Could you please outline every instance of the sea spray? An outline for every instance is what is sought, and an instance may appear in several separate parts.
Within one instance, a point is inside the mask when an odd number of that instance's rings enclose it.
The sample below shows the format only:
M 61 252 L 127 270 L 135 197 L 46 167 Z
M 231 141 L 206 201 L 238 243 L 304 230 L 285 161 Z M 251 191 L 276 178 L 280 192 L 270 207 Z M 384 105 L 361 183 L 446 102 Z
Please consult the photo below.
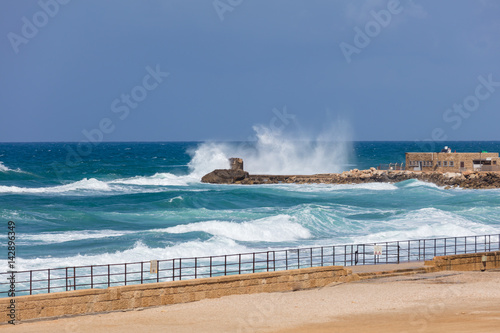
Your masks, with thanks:
M 256 141 L 244 144 L 207 142 L 202 144 L 195 150 L 191 152 L 192 156 L 189 166 L 193 175 L 201 176 L 214 170 L 228 168 L 228 157 L 241 157 L 244 161 L 245 170 L 254 174 L 300 174 L 333 173 L 340 172 L 346 169 L 351 157 L 352 146 L 350 142 L 349 125 L 343 121 L 333 124 L 317 135 L 311 135 L 299 130 L 286 132 L 259 125 L 253 127 L 256 134 Z

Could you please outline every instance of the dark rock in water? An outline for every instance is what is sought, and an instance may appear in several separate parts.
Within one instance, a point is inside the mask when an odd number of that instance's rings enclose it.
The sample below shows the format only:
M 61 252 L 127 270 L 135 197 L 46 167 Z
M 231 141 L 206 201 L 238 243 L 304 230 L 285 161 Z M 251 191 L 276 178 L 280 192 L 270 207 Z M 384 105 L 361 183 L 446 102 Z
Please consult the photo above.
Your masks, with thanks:
M 202 177 L 201 181 L 205 183 L 226 184 L 232 184 L 236 182 L 240 182 L 249 176 L 248 172 L 241 170 L 221 169 L 217 169 L 206 175 Z

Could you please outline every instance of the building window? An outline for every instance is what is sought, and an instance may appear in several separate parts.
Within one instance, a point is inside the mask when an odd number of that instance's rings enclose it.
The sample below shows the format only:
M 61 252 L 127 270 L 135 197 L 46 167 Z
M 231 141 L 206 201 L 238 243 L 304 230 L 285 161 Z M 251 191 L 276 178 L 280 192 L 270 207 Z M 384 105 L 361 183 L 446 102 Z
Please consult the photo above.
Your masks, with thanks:
M 462 160 L 460 163 L 460 167 L 463 168 L 465 167 L 465 164 Z
M 443 166 L 446 167 L 448 166 L 448 161 L 443 161 Z
M 441 161 L 438 161 L 437 164 L 438 167 L 441 167 Z
M 450 161 L 449 164 L 450 167 L 454 167 L 454 161 Z
M 497 161 L 493 161 L 493 165 L 496 165 L 497 163 Z

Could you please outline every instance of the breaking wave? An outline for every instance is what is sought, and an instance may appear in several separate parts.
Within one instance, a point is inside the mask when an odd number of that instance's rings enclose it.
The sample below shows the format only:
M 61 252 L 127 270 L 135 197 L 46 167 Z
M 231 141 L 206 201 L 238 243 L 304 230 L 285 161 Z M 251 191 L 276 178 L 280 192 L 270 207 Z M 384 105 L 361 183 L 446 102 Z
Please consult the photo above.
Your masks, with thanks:
M 189 164 L 193 176 L 200 177 L 214 169 L 229 168 L 228 157 L 241 157 L 244 161 L 245 170 L 255 174 L 300 174 L 333 173 L 343 171 L 348 164 L 351 149 L 350 136 L 347 124 L 343 123 L 334 126 L 316 136 L 293 133 L 287 133 L 262 126 L 253 126 L 257 140 L 253 142 L 244 142 L 239 144 L 208 142 L 201 144 L 192 154 L 192 159 Z

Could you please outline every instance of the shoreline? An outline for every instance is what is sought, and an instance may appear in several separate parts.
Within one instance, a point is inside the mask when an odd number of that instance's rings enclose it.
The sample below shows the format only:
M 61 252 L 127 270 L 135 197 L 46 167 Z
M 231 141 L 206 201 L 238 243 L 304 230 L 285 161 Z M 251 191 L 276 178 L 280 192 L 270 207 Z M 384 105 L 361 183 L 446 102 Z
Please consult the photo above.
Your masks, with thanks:
M 338 173 L 319 174 L 309 175 L 252 175 L 242 170 L 226 169 L 221 169 L 215 170 L 203 177 L 201 181 L 205 183 L 218 184 L 237 184 L 248 185 L 271 184 L 351 184 L 374 183 L 396 183 L 412 179 L 432 183 L 438 186 L 444 186 L 446 189 L 459 187 L 466 189 L 493 189 L 500 188 L 500 173 L 493 171 L 469 171 L 461 173 L 450 172 L 426 171 L 390 170 L 378 170 L 374 168 L 364 170 L 355 169 Z

